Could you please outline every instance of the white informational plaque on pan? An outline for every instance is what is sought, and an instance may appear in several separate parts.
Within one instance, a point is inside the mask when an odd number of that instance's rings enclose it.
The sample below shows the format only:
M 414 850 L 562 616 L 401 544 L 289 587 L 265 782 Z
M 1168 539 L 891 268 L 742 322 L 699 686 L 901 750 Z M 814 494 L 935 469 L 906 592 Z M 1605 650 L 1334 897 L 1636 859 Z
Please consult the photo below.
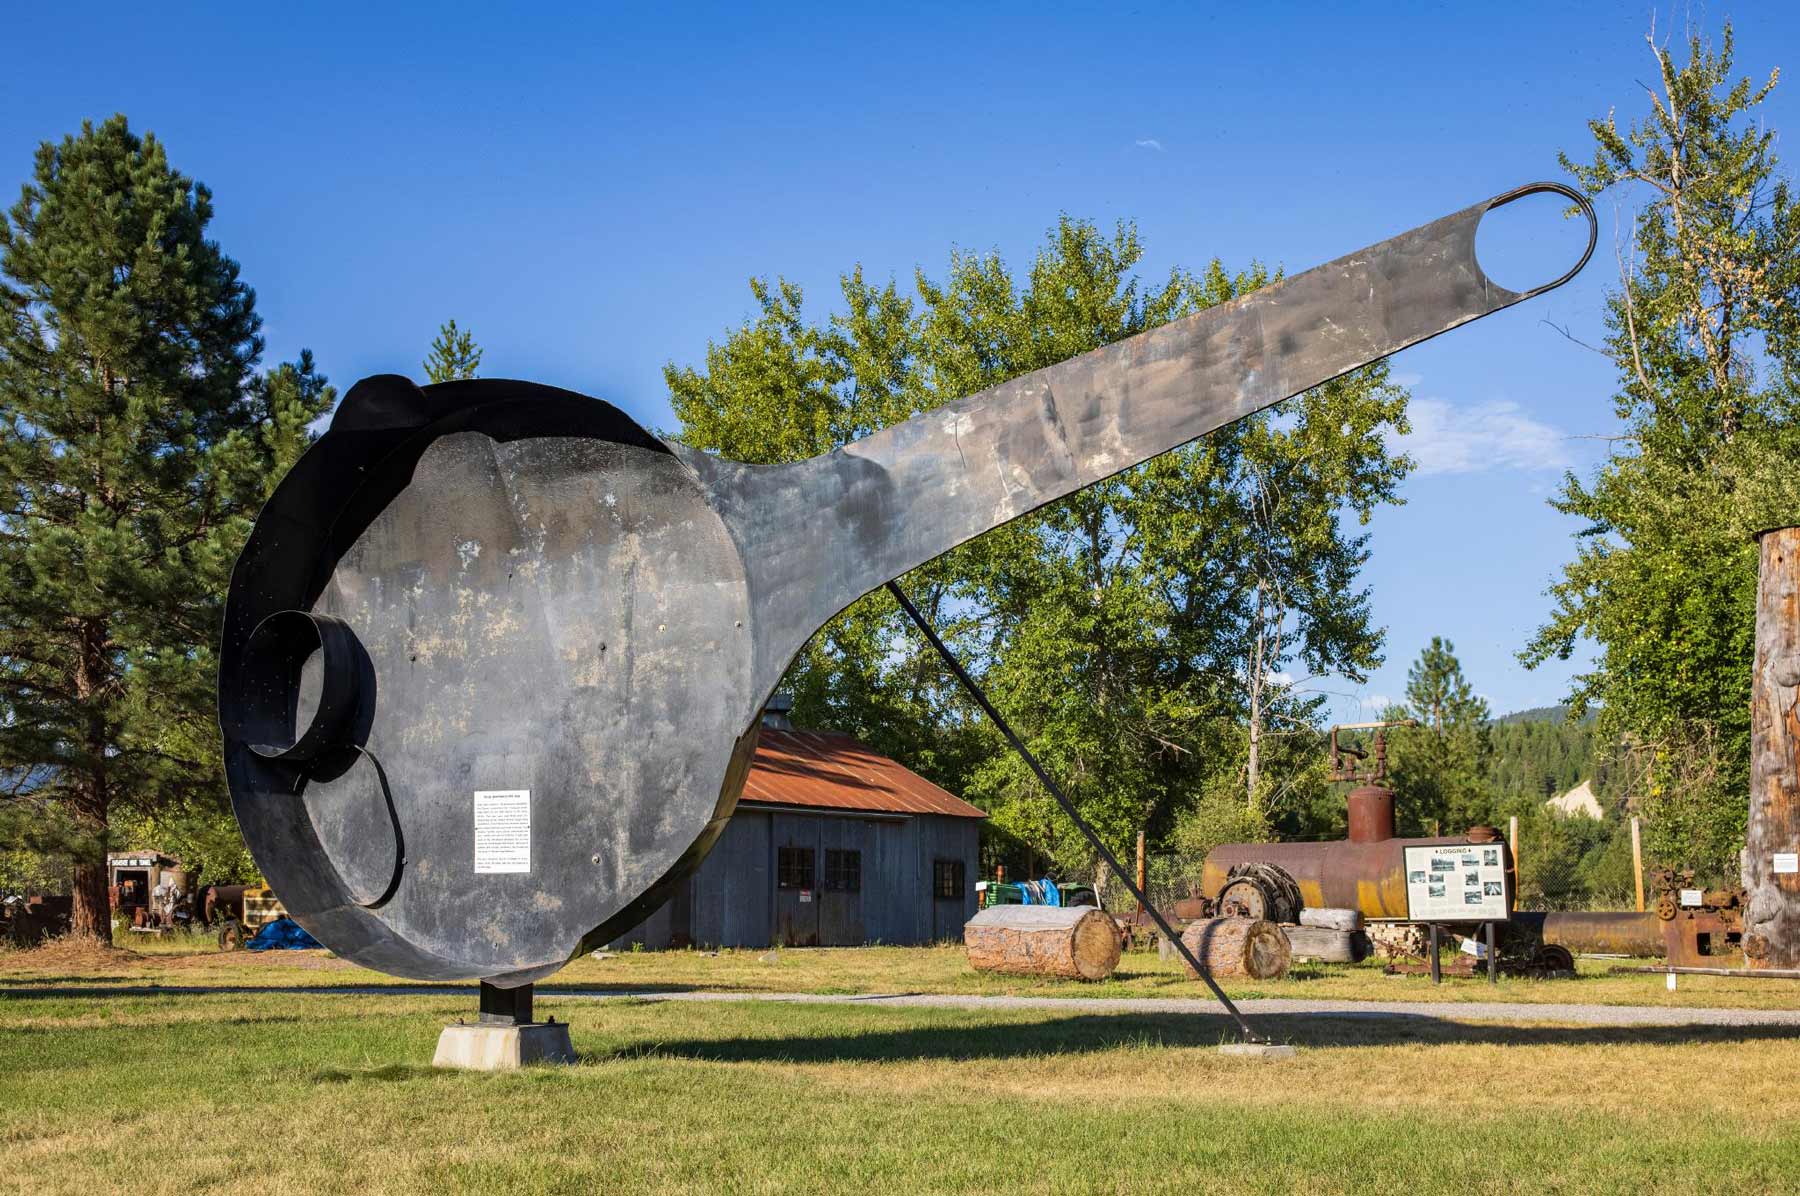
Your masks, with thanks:
M 1503 847 L 1500 843 L 1406 846 L 1404 852 L 1409 919 L 1420 922 L 1506 921 L 1509 916 L 1509 897 Z
M 475 791 L 474 797 L 474 874 L 530 873 L 531 869 L 531 811 L 529 790 L 513 791 Z

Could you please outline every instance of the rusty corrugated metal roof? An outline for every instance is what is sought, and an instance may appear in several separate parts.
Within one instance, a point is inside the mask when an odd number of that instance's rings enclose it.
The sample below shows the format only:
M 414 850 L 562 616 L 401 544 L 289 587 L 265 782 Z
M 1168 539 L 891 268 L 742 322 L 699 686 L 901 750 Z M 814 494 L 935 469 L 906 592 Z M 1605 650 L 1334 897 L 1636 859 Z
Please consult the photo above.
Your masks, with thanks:
M 801 730 L 762 729 L 758 747 L 740 800 L 794 806 L 983 818 L 984 812 L 843 733 Z

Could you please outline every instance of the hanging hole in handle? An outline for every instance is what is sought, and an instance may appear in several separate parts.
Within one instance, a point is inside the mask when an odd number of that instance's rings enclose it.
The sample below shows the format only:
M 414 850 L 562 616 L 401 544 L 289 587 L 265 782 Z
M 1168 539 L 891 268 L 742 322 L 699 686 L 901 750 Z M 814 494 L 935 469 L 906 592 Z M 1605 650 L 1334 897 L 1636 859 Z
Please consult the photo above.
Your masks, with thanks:
M 1524 296 L 1535 295 L 1564 284 L 1585 266 L 1597 243 L 1598 225 L 1592 207 L 1584 197 L 1560 183 L 1532 183 L 1493 198 L 1482 213 L 1476 232 L 1475 253 L 1479 269 L 1494 284 Z M 1572 203 L 1586 219 L 1586 225 L 1567 218 Z

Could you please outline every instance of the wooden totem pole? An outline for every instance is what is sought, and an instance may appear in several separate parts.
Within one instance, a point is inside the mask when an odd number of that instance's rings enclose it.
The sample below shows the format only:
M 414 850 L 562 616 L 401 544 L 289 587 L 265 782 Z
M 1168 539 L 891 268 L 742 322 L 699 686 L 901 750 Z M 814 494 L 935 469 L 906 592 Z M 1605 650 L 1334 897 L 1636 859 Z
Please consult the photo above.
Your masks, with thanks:
M 1748 897 L 1743 943 L 1750 968 L 1800 969 L 1800 526 L 1766 531 L 1760 537 L 1760 565 L 1752 701 L 1751 775 L 1746 849 L 1742 861 L 1742 881 Z

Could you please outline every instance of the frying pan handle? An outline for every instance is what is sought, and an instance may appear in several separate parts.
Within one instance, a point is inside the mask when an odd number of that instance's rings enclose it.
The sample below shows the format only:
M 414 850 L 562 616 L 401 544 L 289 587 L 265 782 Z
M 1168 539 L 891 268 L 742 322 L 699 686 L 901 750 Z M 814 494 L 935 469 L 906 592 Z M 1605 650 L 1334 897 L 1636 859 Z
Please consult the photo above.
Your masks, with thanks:
M 1561 285 L 1587 264 L 1597 240 L 1598 225 L 1588 201 L 1561 183 L 1529 183 L 1236 299 L 917 415 L 825 456 L 787 466 L 751 467 L 674 448 L 710 491 L 744 554 L 757 616 L 756 688 L 771 691 L 794 654 L 820 626 L 858 597 L 994 527 L 1343 374 Z M 1571 199 L 1589 219 L 1589 243 L 1577 263 L 1553 281 L 1521 293 L 1494 284 L 1475 261 L 1476 229 L 1488 211 L 1545 191 Z

